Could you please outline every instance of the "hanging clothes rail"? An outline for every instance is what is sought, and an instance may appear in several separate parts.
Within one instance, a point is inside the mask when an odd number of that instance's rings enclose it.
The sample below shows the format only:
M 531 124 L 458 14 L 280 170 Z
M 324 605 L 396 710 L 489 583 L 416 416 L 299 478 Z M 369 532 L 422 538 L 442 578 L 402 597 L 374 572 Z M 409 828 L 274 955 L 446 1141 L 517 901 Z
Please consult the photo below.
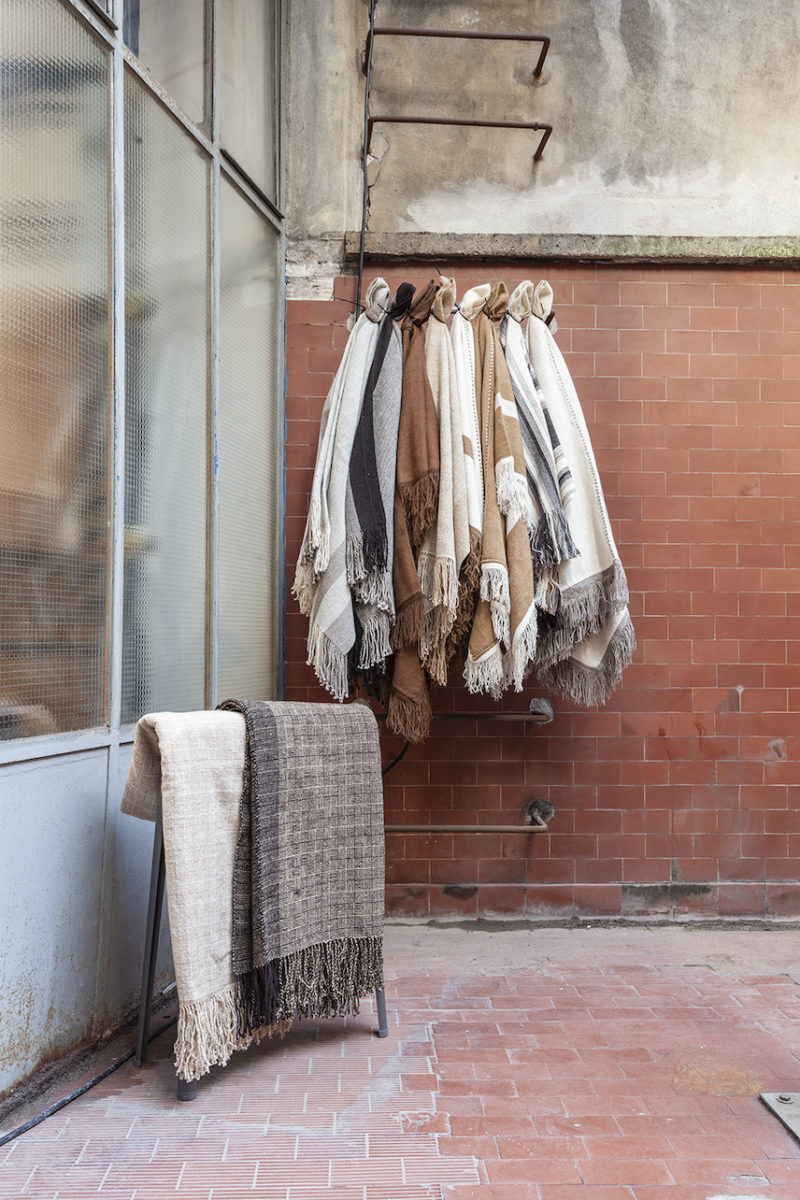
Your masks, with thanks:
M 521 712 L 500 712 L 496 713 L 484 711 L 476 712 L 465 711 L 437 712 L 433 713 L 433 721 L 452 720 L 489 720 L 495 722 L 529 722 L 540 725 L 552 723 L 553 717 L 553 708 L 549 701 L 543 698 L 535 698 L 530 703 L 529 710 Z M 378 720 L 386 720 L 386 713 L 380 712 L 375 715 Z
M 371 27 L 365 44 L 364 69 L 369 58 L 373 41 L 376 36 L 400 36 L 434 38 L 529 42 L 541 43 L 541 50 L 533 72 L 533 78 L 540 78 L 550 45 L 551 39 L 546 36 L 520 33 L 497 32 L 493 33 L 468 31 L 399 27 Z
M 479 833 L 524 834 L 532 834 L 548 832 L 548 825 L 538 817 L 533 816 L 529 825 L 451 825 L 447 824 L 427 825 L 410 825 L 398 824 L 394 825 L 386 824 L 385 833 L 418 833 L 423 834 L 446 833 L 454 834 L 459 833 L 475 834 Z
M 483 128 L 522 129 L 543 132 L 533 157 L 533 161 L 538 162 L 542 157 L 544 149 L 553 129 L 552 125 L 543 123 L 477 119 L 449 118 L 434 116 L 388 115 L 376 115 L 368 117 L 367 140 L 367 152 L 369 153 L 373 128 L 376 123 L 384 123 L 453 126 L 462 126 Z

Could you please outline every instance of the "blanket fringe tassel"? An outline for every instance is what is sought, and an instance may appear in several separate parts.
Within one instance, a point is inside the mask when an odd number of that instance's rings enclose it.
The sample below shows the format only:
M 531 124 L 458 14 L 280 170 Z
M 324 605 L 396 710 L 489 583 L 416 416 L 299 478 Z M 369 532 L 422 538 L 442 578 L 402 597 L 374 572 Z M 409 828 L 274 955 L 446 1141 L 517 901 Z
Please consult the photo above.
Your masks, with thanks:
M 503 459 L 495 466 L 498 504 L 500 511 L 511 525 L 520 520 L 524 521 L 529 531 L 536 523 L 526 475 L 515 472 L 513 461 L 509 459 Z
M 387 726 L 395 733 L 412 743 L 418 743 L 425 740 L 429 736 L 432 717 L 430 698 L 426 689 L 418 698 L 411 698 L 392 689 L 387 706 Z
M 470 547 L 460 571 L 455 620 L 446 647 L 446 656 L 449 664 L 461 648 L 471 628 L 478 595 L 480 580 L 481 534 L 476 528 L 469 527 Z
M 437 517 L 439 486 L 439 468 L 434 468 L 413 482 L 398 484 L 398 489 L 409 531 L 411 543 L 416 553 Z
M 510 603 L 508 573 L 505 567 L 490 565 L 481 567 L 480 590 L 480 598 L 487 601 L 500 603 L 507 607 Z
M 307 523 L 300 554 L 300 561 L 309 563 L 315 576 L 318 577 L 324 573 L 328 566 L 330 554 L 330 527 L 327 522 L 323 529 L 322 514 L 322 507 L 318 499 L 311 499 Z
M 378 608 L 393 621 L 394 615 L 394 594 L 391 573 L 387 571 L 382 573 L 368 574 L 357 583 L 352 586 L 352 594 L 355 601 Z
M 572 538 L 568 523 L 562 511 L 543 511 L 531 532 L 531 548 L 534 559 L 543 567 L 552 567 L 578 557 L 580 553 Z
M 308 617 L 312 610 L 318 582 L 318 578 L 314 574 L 310 562 L 298 561 L 291 593 L 296 597 L 301 613 Z
M 235 1050 L 246 1049 L 253 1041 L 258 1042 L 269 1036 L 285 1034 L 292 1023 L 288 1020 L 254 1029 L 245 1037 L 239 1036 L 236 1001 L 236 984 L 201 1000 L 179 1004 L 177 1035 L 175 1046 L 175 1065 L 178 1078 L 187 1081 L 198 1079 L 216 1065 L 225 1066 Z
M 358 1014 L 360 999 L 382 985 L 383 961 L 381 937 L 338 938 L 304 948 L 255 968 L 237 978 L 234 998 L 238 1037 L 253 1037 L 265 1028 L 272 1029 L 296 1018 L 332 1018 Z
M 448 671 L 447 642 L 454 625 L 455 613 L 453 609 L 441 606 L 431 610 L 427 616 L 426 632 L 420 643 L 420 652 L 422 661 L 433 681 L 442 686 L 446 686 Z
M 373 667 L 380 666 L 392 653 L 389 637 L 389 618 L 386 613 L 374 612 L 362 623 L 358 662 L 358 670 L 368 670 Z
M 307 644 L 308 650 L 307 664 L 313 667 L 320 683 L 338 700 L 343 701 L 349 693 L 348 666 L 347 657 L 329 638 L 325 631 L 317 625 L 312 625 L 309 631 Z
M 496 644 L 477 661 L 468 652 L 463 674 L 468 691 L 473 694 L 487 693 L 497 700 L 501 697 L 505 680 L 502 651 L 499 644 Z
M 397 614 L 391 637 L 392 648 L 396 650 L 408 645 L 418 643 L 424 635 L 425 627 L 425 618 L 424 601 L 421 593 L 417 593 L 401 607 Z
M 422 551 L 417 566 L 423 595 L 428 597 L 433 607 L 444 607 L 451 610 L 455 610 L 458 594 L 458 577 L 454 558 L 444 557 Z
M 481 600 L 489 602 L 493 632 L 496 638 L 507 646 L 510 642 L 510 601 L 508 571 L 503 567 L 483 565 L 481 573 L 480 592 Z
M 627 615 L 611 640 L 602 661 L 598 667 L 594 668 L 571 657 L 537 672 L 540 682 L 583 707 L 595 707 L 605 703 L 619 684 L 623 672 L 631 662 L 636 648 L 635 634 L 631 620 Z
M 511 643 L 511 630 L 510 611 L 504 602 L 491 600 L 490 609 L 492 628 L 495 636 L 507 649 Z
M 554 568 L 546 568 L 540 573 L 535 572 L 534 583 L 535 602 L 538 609 L 543 612 L 552 615 L 558 612 L 560 601 L 560 590 L 554 572 Z
M 628 604 L 628 587 L 624 571 L 620 562 L 616 559 L 612 566 L 588 584 L 561 591 L 560 606 L 552 627 L 545 627 L 541 632 L 536 661 L 538 670 L 545 669 L 568 657 L 572 649 L 600 630 L 609 618 Z
M 350 534 L 347 539 L 346 550 L 347 577 L 349 586 L 353 587 L 371 576 L 379 576 L 387 570 L 388 554 L 388 536 L 385 528 L 377 528 Z
M 535 654 L 537 639 L 537 611 L 535 601 L 529 609 L 520 625 L 514 633 L 511 648 L 505 657 L 504 666 L 505 684 L 514 688 L 516 692 L 522 691 L 525 679 L 531 668 Z

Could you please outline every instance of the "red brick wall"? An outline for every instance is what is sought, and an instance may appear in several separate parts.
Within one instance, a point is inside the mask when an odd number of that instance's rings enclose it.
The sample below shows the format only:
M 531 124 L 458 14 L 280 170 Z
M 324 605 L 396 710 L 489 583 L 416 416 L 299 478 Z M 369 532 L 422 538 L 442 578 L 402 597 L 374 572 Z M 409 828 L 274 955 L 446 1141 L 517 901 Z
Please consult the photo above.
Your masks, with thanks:
M 387 910 L 397 914 L 447 913 L 781 915 L 800 914 L 800 671 L 800 274 L 771 269 L 530 265 L 455 267 L 459 292 L 485 279 L 549 278 L 554 287 L 559 343 L 567 358 L 589 425 L 621 558 L 627 571 L 639 648 L 619 690 L 601 711 L 580 711 L 554 696 L 555 721 L 546 727 L 479 720 L 435 723 L 430 741 L 410 751 L 385 781 L 386 820 L 390 823 L 517 823 L 528 800 L 545 796 L 557 809 L 545 835 L 389 835 Z M 345 302 L 290 302 L 288 315 L 287 576 L 291 582 L 305 518 L 321 407 L 347 335 Z M 289 596 L 286 626 L 288 699 L 325 699 L 305 661 L 306 622 Z M 490 699 L 470 697 L 458 678 L 434 694 L 435 709 L 498 711 Z M 427 282 L 430 270 L 414 265 L 382 272 L 390 282 Z M 534 680 L 522 696 L 507 695 L 504 708 L 521 711 L 540 690 Z M 397 738 L 383 733 L 385 762 L 401 748 Z M 341 280 L 336 294 L 352 294 L 352 280 Z

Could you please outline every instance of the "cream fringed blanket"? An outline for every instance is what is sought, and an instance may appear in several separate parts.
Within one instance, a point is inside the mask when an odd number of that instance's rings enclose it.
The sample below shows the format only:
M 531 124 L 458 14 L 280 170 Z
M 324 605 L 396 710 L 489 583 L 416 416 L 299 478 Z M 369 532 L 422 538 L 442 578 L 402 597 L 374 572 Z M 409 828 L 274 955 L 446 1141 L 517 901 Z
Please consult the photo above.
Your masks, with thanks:
M 237 1031 L 236 983 L 232 967 L 233 881 L 245 760 L 245 721 L 238 712 L 153 713 L 139 720 L 122 806 L 123 813 L 154 821 L 161 795 L 169 915 L 179 1006 L 175 1060 L 178 1077 L 190 1081 L 227 1062 L 233 1051 L 289 1026 L 286 1020 L 250 1029 L 244 1036 Z M 293 756 L 289 747 L 279 756 L 283 783 L 278 845 L 286 869 L 281 872 L 286 902 L 319 911 L 319 887 L 326 889 L 331 881 L 325 872 L 294 873 L 292 828 L 302 826 L 297 842 L 305 844 L 309 838 L 336 870 L 347 869 L 358 887 L 347 893 L 348 921 L 360 921 L 358 929 L 371 939 L 382 935 L 383 901 L 383 836 L 380 761 L 376 756 L 368 804 L 357 813 L 350 802 L 353 789 L 341 788 L 341 759 L 332 755 L 325 735 L 317 739 L 314 761 Z M 316 725 L 317 714 L 340 713 L 338 741 L 344 745 L 343 727 L 348 720 L 375 725 L 373 716 L 361 705 L 347 706 L 273 704 L 272 710 L 313 710 L 304 715 Z M 294 801 L 307 794 L 311 778 L 317 783 L 311 799 L 297 807 Z M 337 926 L 337 936 L 347 936 L 351 931 L 344 921 Z M 355 847 L 368 848 L 361 857 L 352 857 Z M 372 748 L 377 756 L 377 727 Z
M 553 292 L 547 281 L 539 281 L 534 292 L 526 336 L 530 361 L 541 387 L 543 403 L 558 434 L 573 476 L 574 492 L 564 508 L 579 555 L 558 565 L 555 570 L 561 598 L 556 616 L 541 627 L 535 667 L 540 681 L 584 707 L 604 703 L 620 682 L 623 670 L 631 661 L 636 643 L 628 608 L 628 584 L 616 548 L 590 439 L 577 394 L 563 357 L 546 323 L 552 311 Z
M 346 509 L 350 458 L 368 374 L 390 289 L 380 277 L 368 287 L 365 311 L 356 323 L 324 407 L 308 517 L 292 589 L 304 614 L 309 615 L 308 660 L 323 685 L 337 699 L 344 700 L 348 693 L 348 657 L 357 638 L 347 574 Z
M 254 1037 L 238 1038 L 231 961 L 232 882 L 245 750 L 245 723 L 239 715 L 225 712 L 157 713 L 143 717 L 136 726 L 133 754 L 121 806 L 123 813 L 154 821 L 161 794 L 169 919 L 179 1004 L 175 1062 L 178 1077 L 185 1080 L 198 1079 L 214 1065 L 227 1063 L 234 1050 L 248 1047 Z

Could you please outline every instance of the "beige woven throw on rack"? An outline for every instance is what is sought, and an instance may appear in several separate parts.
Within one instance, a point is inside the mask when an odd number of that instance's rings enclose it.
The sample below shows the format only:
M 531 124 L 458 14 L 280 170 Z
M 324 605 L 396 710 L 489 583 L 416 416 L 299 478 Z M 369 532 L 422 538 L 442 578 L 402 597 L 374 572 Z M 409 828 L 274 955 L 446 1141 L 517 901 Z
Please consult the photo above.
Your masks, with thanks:
M 238 827 L 245 743 L 244 723 L 239 715 L 225 712 L 151 713 L 137 723 L 132 757 L 121 807 L 124 814 L 155 821 L 160 798 L 162 807 L 167 898 L 173 958 L 179 1001 L 175 1062 L 178 1077 L 190 1081 L 207 1073 L 213 1065 L 225 1065 L 235 1049 L 243 1049 L 269 1031 L 265 1030 L 246 1038 L 238 1037 L 234 995 L 235 982 L 231 967 L 232 873 Z

